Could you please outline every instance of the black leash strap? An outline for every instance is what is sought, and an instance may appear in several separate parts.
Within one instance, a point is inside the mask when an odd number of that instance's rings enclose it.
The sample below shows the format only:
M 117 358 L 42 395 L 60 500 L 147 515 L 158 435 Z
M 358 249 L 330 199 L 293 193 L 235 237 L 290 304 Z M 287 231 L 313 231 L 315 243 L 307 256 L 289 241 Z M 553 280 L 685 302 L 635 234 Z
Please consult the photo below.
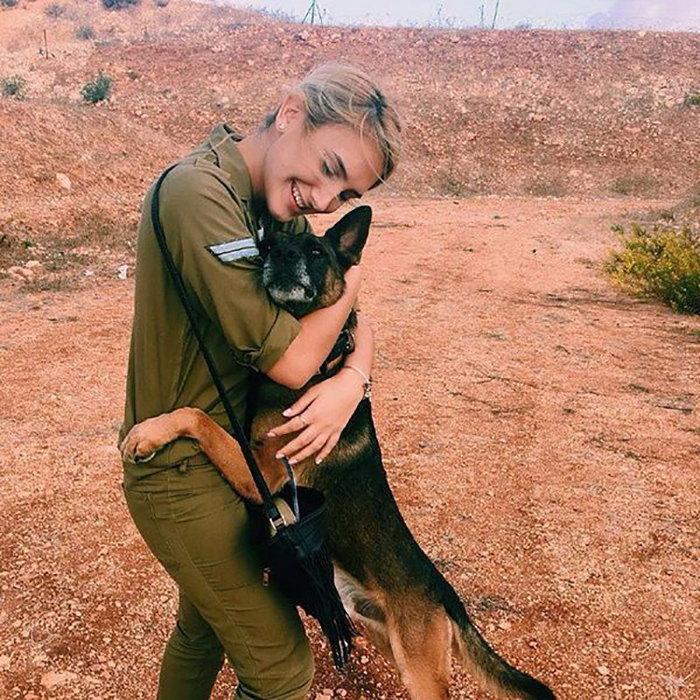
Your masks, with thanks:
M 175 264 L 166 241 L 159 214 L 160 188 L 166 176 L 177 165 L 173 165 L 163 172 L 155 185 L 151 202 L 151 214 L 153 226 L 166 266 L 199 344 L 201 350 L 233 430 L 234 436 L 238 442 L 256 486 L 262 498 L 267 516 L 276 529 L 284 525 L 284 521 L 272 498 L 268 487 L 256 462 L 245 433 L 236 417 L 220 377 L 213 358 L 204 341 L 203 335 L 196 321 L 196 313 L 188 296 L 181 273 Z M 285 465 L 290 472 L 292 468 L 285 459 Z

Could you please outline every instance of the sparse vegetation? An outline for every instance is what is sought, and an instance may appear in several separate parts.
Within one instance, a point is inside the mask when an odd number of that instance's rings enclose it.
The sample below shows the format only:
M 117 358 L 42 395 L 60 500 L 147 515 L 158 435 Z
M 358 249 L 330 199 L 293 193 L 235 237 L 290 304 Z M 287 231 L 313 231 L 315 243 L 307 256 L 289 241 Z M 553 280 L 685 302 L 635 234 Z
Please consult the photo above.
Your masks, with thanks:
M 658 187 L 658 181 L 654 178 L 645 174 L 633 174 L 626 176 L 621 176 L 614 181 L 611 189 L 616 194 L 626 196 L 640 196 L 653 194 L 654 190 Z
M 4 7 L 9 8 L 14 7 L 18 4 L 18 0 L 0 0 L 0 7 Z
M 81 91 L 82 99 L 88 103 L 95 104 L 108 99 L 111 95 L 112 79 L 101 72 L 97 78 L 85 84 Z
M 26 88 L 27 82 L 22 76 L 16 75 L 1 80 L 0 87 L 3 97 L 9 97 L 21 100 L 26 97 Z
M 685 96 L 684 103 L 687 106 L 700 106 L 700 93 L 691 93 Z
M 87 40 L 91 40 L 95 38 L 95 33 L 93 27 L 90 25 L 84 25 L 76 29 L 75 36 L 80 39 Z
M 52 3 L 45 8 L 44 13 L 46 16 L 51 18 L 56 19 L 62 16 L 65 12 L 65 7 L 56 3 Z
M 135 5 L 139 4 L 141 0 L 102 0 L 103 6 L 107 9 L 118 10 L 126 8 Z
M 659 299 L 679 312 L 700 314 L 700 239 L 688 226 L 678 230 L 667 227 L 654 227 L 650 229 L 634 223 L 628 233 L 620 226 L 612 227 L 620 234 L 622 249 L 611 252 L 605 269 L 620 287 L 635 295 Z
M 566 185 L 560 178 L 556 177 L 550 178 L 533 178 L 525 181 L 523 187 L 525 192 L 530 195 L 537 197 L 563 197 L 566 193 Z

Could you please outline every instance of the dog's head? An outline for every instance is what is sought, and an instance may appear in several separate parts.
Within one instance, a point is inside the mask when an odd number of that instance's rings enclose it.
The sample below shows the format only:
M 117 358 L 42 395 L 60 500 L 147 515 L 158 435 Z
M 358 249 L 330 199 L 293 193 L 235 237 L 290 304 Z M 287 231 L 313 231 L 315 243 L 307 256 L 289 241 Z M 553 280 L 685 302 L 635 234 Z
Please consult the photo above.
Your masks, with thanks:
M 265 288 L 274 301 L 294 315 L 298 317 L 317 309 L 331 305 L 340 299 L 345 289 L 344 275 L 349 268 L 360 262 L 362 251 L 368 236 L 372 212 L 370 206 L 360 206 L 348 213 L 321 237 L 310 233 L 290 234 L 278 231 L 266 231 L 260 247 L 264 259 L 262 280 Z

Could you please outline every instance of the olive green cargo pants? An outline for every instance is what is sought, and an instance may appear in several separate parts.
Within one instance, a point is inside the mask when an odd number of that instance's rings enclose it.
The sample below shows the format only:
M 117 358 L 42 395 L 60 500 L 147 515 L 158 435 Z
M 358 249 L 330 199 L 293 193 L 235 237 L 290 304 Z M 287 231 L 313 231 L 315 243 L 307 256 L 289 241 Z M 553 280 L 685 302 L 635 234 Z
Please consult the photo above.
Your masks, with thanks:
M 177 624 L 167 644 L 160 672 L 158 700 L 207 700 L 226 653 L 240 681 L 236 697 L 259 700 L 296 700 L 306 698 L 313 674 L 313 659 L 303 627 L 296 610 L 274 586 L 262 586 L 262 562 L 254 543 L 253 524 L 243 501 L 212 464 L 195 464 L 191 461 L 139 479 L 137 466 L 125 465 L 124 493 L 132 518 L 151 551 L 178 585 L 180 596 Z

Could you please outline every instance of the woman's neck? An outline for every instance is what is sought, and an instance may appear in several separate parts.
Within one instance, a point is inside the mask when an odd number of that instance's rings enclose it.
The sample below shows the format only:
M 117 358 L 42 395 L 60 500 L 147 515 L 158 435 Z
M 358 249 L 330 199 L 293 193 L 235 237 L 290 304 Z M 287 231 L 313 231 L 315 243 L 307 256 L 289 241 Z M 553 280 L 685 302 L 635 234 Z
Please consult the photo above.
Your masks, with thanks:
M 237 145 L 240 153 L 247 167 L 251 180 L 251 185 L 254 202 L 264 201 L 264 162 L 267 151 L 274 138 L 274 132 L 271 128 L 263 131 L 257 131 L 241 140 Z

